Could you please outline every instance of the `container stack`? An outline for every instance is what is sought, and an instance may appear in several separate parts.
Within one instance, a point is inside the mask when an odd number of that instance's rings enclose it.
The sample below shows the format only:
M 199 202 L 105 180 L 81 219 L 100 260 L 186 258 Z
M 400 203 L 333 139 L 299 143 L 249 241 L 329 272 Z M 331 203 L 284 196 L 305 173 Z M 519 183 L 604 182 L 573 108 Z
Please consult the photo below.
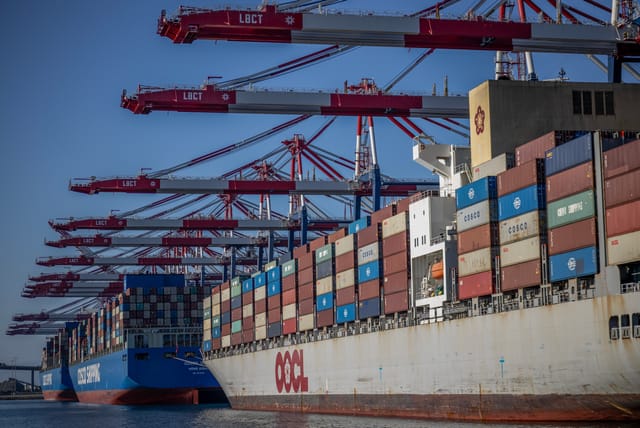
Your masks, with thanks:
M 211 326 L 212 350 L 221 349 L 221 286 L 217 286 L 212 289 L 211 294 Z
M 335 277 L 334 254 L 334 244 L 330 243 L 318 248 L 315 252 L 315 284 L 316 306 L 316 326 L 317 328 L 333 325 L 334 321 L 334 315 Z
M 229 347 L 231 344 L 231 297 L 230 282 L 226 281 L 220 285 L 221 313 L 221 348 Z
M 202 348 L 204 352 L 210 351 L 213 349 L 212 344 L 212 296 L 210 295 L 204 297 L 203 304 L 203 343 Z
M 543 280 L 542 275 L 542 245 L 546 244 L 544 165 L 543 159 L 534 159 L 497 175 L 499 233 L 500 251 L 500 276 L 501 291 L 508 291 L 541 284 Z
M 549 263 L 549 281 L 554 282 L 596 274 L 598 270 L 597 255 L 597 236 L 595 216 L 595 201 L 593 163 L 593 147 L 591 134 L 586 134 L 547 151 L 545 155 L 545 163 L 548 204 L 547 208 Z
M 473 181 L 477 181 L 488 176 L 495 176 L 515 166 L 515 157 L 513 153 L 504 153 L 487 161 L 475 166 L 472 171 Z
M 408 211 L 401 212 L 382 221 L 382 254 L 384 278 L 383 288 L 384 292 L 384 314 L 390 314 L 407 311 L 409 307 L 409 286 L 411 275 L 408 247 L 409 233 L 409 224 Z
M 306 245 L 293 250 L 293 255 L 298 261 L 298 284 L 297 293 L 298 297 L 299 331 L 305 331 L 314 329 L 315 325 L 314 306 L 314 280 L 315 276 L 314 269 L 314 253 L 309 251 L 309 247 Z
M 283 334 L 289 334 L 294 333 L 298 330 L 297 313 L 297 306 L 298 302 L 297 293 L 297 282 L 298 277 L 297 272 L 297 262 L 296 258 L 291 260 L 287 261 L 281 265 L 282 285 L 282 303 L 283 307 L 282 311 L 283 317 L 283 326 L 282 330 Z
M 253 305 L 254 290 L 253 287 L 253 278 L 246 278 L 242 280 L 242 343 L 251 343 L 255 337 L 255 329 Z
M 358 260 L 358 315 L 359 319 L 364 319 L 372 317 L 378 317 L 381 313 L 381 307 L 382 267 L 383 265 L 380 259 L 382 254 L 381 247 L 382 241 L 381 224 L 374 221 L 372 216 L 372 224 L 369 226 L 357 232 Z
M 242 298 L 242 283 L 240 277 L 234 277 L 231 281 L 231 324 L 231 345 L 238 345 L 242 343 L 242 319 L 243 315 Z
M 268 324 L 267 331 L 267 337 L 271 338 L 279 336 L 282 334 L 282 305 L 281 282 L 281 270 L 280 266 L 272 266 L 271 269 L 265 272 L 267 279 L 267 320 Z
M 464 300 L 479 296 L 490 295 L 495 292 L 496 280 L 495 260 L 499 252 L 497 230 L 498 211 L 497 204 L 497 188 L 495 176 L 488 176 L 471 183 L 456 190 L 456 213 L 458 236 L 458 300 Z
M 255 336 L 255 340 L 261 340 L 267 338 L 267 300 L 266 273 L 261 272 L 252 275 L 254 290 L 254 306 Z
M 335 257 L 336 283 L 336 322 L 337 324 L 353 321 L 357 318 L 356 277 L 356 263 L 357 255 L 355 241 L 356 234 L 351 233 L 335 241 L 334 249 Z
M 604 190 L 606 217 L 607 254 L 607 265 L 618 265 L 640 261 L 640 140 L 636 140 L 605 152 L 603 157 Z M 636 278 L 626 278 L 622 281 L 632 280 L 636 282 Z

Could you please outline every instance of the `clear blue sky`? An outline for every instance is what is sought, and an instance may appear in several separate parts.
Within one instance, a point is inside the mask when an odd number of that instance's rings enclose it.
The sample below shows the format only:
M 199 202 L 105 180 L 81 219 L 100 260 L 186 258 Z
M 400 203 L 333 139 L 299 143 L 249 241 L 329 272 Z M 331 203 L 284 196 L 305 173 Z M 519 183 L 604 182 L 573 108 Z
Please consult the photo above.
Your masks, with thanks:
M 149 202 L 159 197 L 103 194 L 91 197 L 67 191 L 68 180 L 74 177 L 134 175 L 142 168 L 162 169 L 253 135 L 282 122 L 292 116 L 187 114 L 158 112 L 138 117 L 118 106 L 123 87 L 133 93 L 139 83 L 156 85 L 201 84 L 208 75 L 222 75 L 225 79 L 242 76 L 320 49 L 320 46 L 197 42 L 192 45 L 176 45 L 156 35 L 156 21 L 163 7 L 173 13 L 181 1 L 116 1 L 100 4 L 84 1 L 48 2 L 28 0 L 3 4 L 3 24 L 0 28 L 0 46 L 2 57 L 0 136 L 2 147 L 0 170 L 2 258 L 0 264 L 5 279 L 0 290 L 0 362 L 39 364 L 43 336 L 10 337 L 3 334 L 14 312 L 30 313 L 60 305 L 62 301 L 54 299 L 27 300 L 19 296 L 28 275 L 63 270 L 38 267 L 33 261 L 39 256 L 75 254 L 74 249 L 58 250 L 44 246 L 42 240 L 59 238 L 47 225 L 47 220 L 59 217 L 106 216 L 111 209 L 128 210 Z M 357 82 L 362 77 L 371 77 L 383 86 L 422 51 L 386 48 L 361 48 L 349 54 L 298 73 L 260 84 L 263 88 L 334 89 L 342 87 L 344 81 Z M 395 89 L 430 93 L 435 82 L 441 94 L 444 75 L 448 76 L 450 93 L 462 94 L 493 75 L 492 53 L 436 51 Z M 378 119 L 376 135 L 383 172 L 397 177 L 414 178 L 425 177 L 426 171 L 411 161 L 411 141 L 387 120 Z M 545 55 L 536 58 L 537 71 L 542 79 L 554 78 L 562 66 L 572 81 L 604 81 L 605 75 L 581 55 Z M 341 118 L 317 144 L 351 157 L 355 139 L 355 118 Z M 214 176 L 253 158 L 264 150 L 259 145 L 247 152 L 185 172 L 193 176 Z M 265 151 L 276 146 L 294 132 L 311 135 L 325 120 L 318 118 L 264 143 Z M 347 10 L 390 10 L 388 1 L 351 1 L 339 6 Z M 441 142 L 465 143 L 460 138 L 424 124 L 425 131 L 436 135 Z M 393 8 L 407 12 L 423 8 L 432 2 L 407 1 Z M 213 2 L 189 1 L 190 6 L 213 6 Z M 242 5 L 258 5 L 258 1 L 242 1 Z M 0 372 L 0 380 L 9 375 Z

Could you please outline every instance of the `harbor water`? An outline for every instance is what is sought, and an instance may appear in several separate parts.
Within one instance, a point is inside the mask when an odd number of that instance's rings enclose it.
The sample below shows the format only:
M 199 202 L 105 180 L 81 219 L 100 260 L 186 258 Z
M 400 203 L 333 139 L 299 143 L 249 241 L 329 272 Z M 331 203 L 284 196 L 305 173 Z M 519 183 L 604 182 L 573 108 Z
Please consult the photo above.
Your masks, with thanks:
M 273 412 L 236 411 L 224 406 L 207 405 L 191 406 L 118 406 L 55 402 L 39 400 L 27 400 L 25 401 L 0 401 L 0 427 L 59 428 L 112 428 L 146 427 L 235 428 L 285 427 L 298 428 L 353 428 L 357 427 L 380 428 L 413 428 L 424 427 L 447 428 L 462 428 L 489 427 L 491 424 L 380 418 Z M 501 428 L 530 427 L 604 427 L 609 428 L 618 427 L 631 428 L 634 423 L 590 424 L 499 424 Z

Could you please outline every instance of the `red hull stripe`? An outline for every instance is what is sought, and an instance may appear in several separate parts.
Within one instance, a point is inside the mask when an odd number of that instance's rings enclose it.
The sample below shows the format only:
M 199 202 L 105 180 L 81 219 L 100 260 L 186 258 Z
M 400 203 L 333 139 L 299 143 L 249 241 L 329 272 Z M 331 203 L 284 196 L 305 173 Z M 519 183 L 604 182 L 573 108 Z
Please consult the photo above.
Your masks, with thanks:
M 43 396 L 45 400 L 52 401 L 74 401 L 72 402 L 79 401 L 75 393 L 72 389 L 66 389 L 64 390 L 47 390 L 43 391 Z
M 102 404 L 129 405 L 160 404 L 196 404 L 198 401 L 198 391 L 191 388 L 161 389 L 142 388 L 128 390 L 124 389 L 112 390 L 105 390 L 77 392 L 78 400 L 83 403 Z

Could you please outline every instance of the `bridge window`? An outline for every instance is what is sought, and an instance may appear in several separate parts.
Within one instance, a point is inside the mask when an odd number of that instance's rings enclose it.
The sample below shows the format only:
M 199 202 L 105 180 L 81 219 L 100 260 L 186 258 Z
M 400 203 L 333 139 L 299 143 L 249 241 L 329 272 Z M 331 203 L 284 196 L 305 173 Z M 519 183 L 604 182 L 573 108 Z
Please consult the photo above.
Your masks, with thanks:
M 638 338 L 640 338 L 640 313 L 633 313 L 632 316 L 632 321 L 633 337 Z
M 573 107 L 573 114 L 592 115 L 593 113 L 592 91 L 572 91 Z
M 611 316 L 609 320 L 610 339 L 615 340 L 619 339 L 619 317 L 617 316 Z
M 594 91 L 595 105 L 595 111 L 596 115 L 615 115 L 614 109 L 613 96 L 613 91 Z
M 628 314 L 623 314 L 621 317 L 621 335 L 623 339 L 627 339 L 631 337 L 630 318 Z

